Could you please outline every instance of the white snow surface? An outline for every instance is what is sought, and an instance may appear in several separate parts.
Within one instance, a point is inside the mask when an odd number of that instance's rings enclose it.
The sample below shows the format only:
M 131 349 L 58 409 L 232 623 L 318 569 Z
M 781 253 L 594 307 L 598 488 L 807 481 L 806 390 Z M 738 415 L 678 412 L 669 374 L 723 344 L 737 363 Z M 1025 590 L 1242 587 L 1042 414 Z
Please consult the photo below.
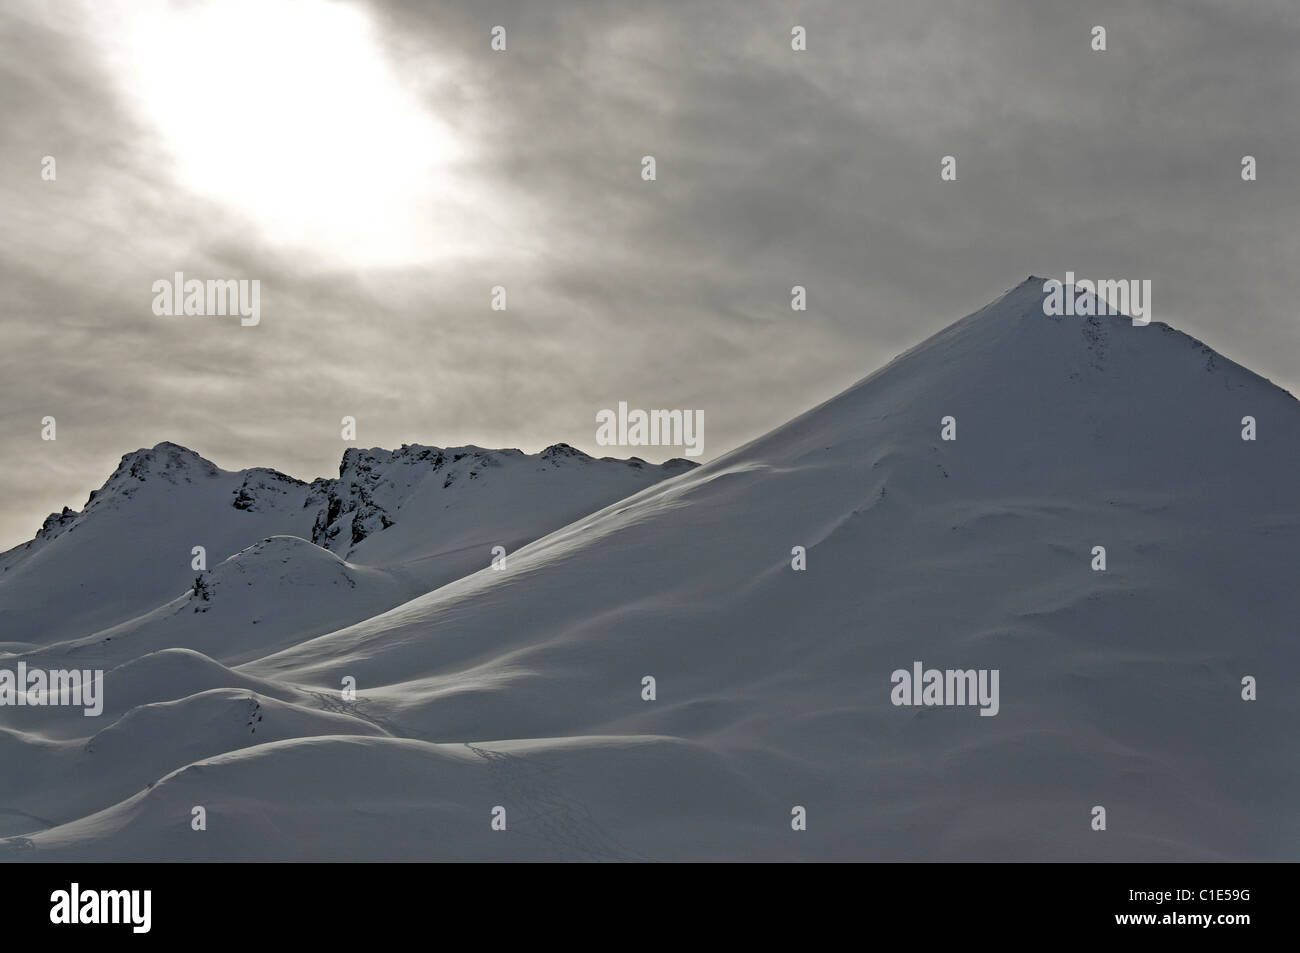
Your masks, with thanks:
M 307 485 L 267 470 L 228 473 L 168 443 L 129 457 L 81 514 L 52 519 L 37 541 L 0 556 L 1 666 L 104 667 L 105 712 L 0 706 L 0 859 L 21 860 L 1300 860 L 1300 657 L 1295 555 L 1300 544 L 1300 406 L 1291 395 L 1163 323 L 1135 328 L 1126 317 L 1045 317 L 1041 279 L 1031 278 L 818 407 L 702 468 L 597 461 L 564 447 L 536 456 L 472 448 L 347 451 L 339 479 Z M 973 707 L 904 707 L 891 704 L 891 672 L 924 667 L 998 670 L 1001 708 L 990 718 Z M 208 545 L 209 572 L 189 570 L 189 547 Z M 488 568 L 490 546 L 509 549 L 505 570 Z M 1241 679 L 1258 679 L 1258 700 L 1243 701 Z M 1241 440 L 1242 417 L 1256 418 L 1258 439 Z M 956 417 L 957 440 L 939 438 L 945 416 Z M 207 831 L 190 828 L 195 805 L 206 808 Z M 807 570 L 791 569 L 794 546 L 807 549 Z M 1093 806 L 1106 808 L 1107 830 L 1092 830 Z M 807 830 L 791 829 L 793 807 L 806 808 Z M 1106 547 L 1107 570 L 1091 570 L 1096 545 Z M 642 699 L 643 677 L 654 676 L 657 699 Z M 506 830 L 492 829 L 493 808 L 505 808 Z

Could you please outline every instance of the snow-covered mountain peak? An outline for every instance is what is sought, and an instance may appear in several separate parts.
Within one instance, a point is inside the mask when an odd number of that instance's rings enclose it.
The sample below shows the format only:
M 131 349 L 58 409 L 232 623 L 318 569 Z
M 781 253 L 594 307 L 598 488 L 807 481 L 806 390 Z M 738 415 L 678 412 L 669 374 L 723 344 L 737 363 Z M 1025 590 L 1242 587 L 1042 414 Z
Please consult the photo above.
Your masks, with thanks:
M 38 542 L 47 542 L 61 535 L 94 510 L 134 497 L 142 486 L 151 482 L 169 485 L 189 484 L 218 476 L 222 471 L 214 464 L 188 448 L 165 440 L 152 448 L 143 448 L 123 455 L 117 467 L 101 487 L 90 492 L 84 508 L 80 511 L 64 506 L 61 511 L 47 516 L 32 542 L 25 544 L 24 549 Z
M 254 512 L 269 506 L 287 505 L 298 506 L 305 505 L 305 494 L 308 484 L 271 468 L 256 467 L 243 471 L 243 481 L 240 487 L 234 491 L 233 508 L 247 512 Z
M 1188 489 L 1197 485 L 1221 484 L 1239 469 L 1243 452 L 1269 458 L 1266 472 L 1282 475 L 1293 455 L 1300 414 L 1294 397 L 1194 338 L 1158 320 L 1139 326 L 1123 315 L 1046 314 L 1044 280 L 1033 276 L 983 307 L 934 334 L 835 397 L 755 441 L 706 465 L 725 469 L 740 464 L 785 465 L 815 452 L 853 460 L 865 451 L 876 469 L 906 467 L 908 475 L 898 477 L 911 493 L 927 487 L 941 498 L 951 494 L 939 458 L 960 449 L 961 475 L 947 468 L 949 476 L 995 487 L 1022 486 L 1028 492 L 1089 464 L 1096 482 L 1129 487 L 1136 479 Z M 1259 423 L 1257 439 L 1241 439 L 1247 417 Z M 1283 481 L 1269 480 L 1270 492 L 1284 492 Z M 1153 315 L 1163 316 L 1158 295 Z M 941 479 L 933 487 L 923 472 Z
M 595 459 L 566 443 L 558 443 L 545 448 L 539 455 L 540 459 L 552 463 L 556 463 L 560 461 L 571 460 L 587 463 Z
M 191 481 L 196 478 L 217 476 L 221 471 L 215 464 L 186 447 L 169 441 L 163 441 L 151 448 L 143 448 L 124 455 L 117 469 L 110 479 L 110 484 L 117 478 L 143 482 L 152 476 L 174 483 Z
M 695 467 L 686 460 L 655 467 L 638 459 L 594 458 L 562 442 L 530 456 L 517 449 L 486 449 L 472 445 L 445 448 L 406 443 L 396 450 L 349 448 L 344 452 L 337 480 L 316 480 L 310 488 L 305 505 L 316 513 L 310 536 L 314 543 L 346 557 L 364 541 L 371 550 L 376 535 L 402 522 L 402 529 L 388 533 L 379 549 L 387 553 L 409 553 L 412 542 L 438 524 L 447 532 L 469 532 L 472 527 L 463 519 L 478 508 L 482 492 L 499 494 L 520 506 L 527 500 L 563 500 L 564 511 L 579 516 L 578 503 L 590 489 L 604 502 L 612 502 L 645 486 Z M 522 514 L 504 510 L 495 515 L 491 525 L 500 524 L 506 541 L 520 539 L 518 527 L 530 521 Z M 540 479 L 538 474 L 555 474 L 549 481 Z M 556 481 L 560 469 L 572 472 Z

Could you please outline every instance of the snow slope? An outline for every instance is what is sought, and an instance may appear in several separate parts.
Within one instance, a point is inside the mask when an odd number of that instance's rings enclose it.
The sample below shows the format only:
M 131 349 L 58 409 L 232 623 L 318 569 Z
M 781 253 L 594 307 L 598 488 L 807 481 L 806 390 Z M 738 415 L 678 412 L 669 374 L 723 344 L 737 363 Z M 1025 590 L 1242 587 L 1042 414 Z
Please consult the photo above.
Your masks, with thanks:
M 286 648 L 308 633 L 324 632 L 350 621 L 364 619 L 407 600 L 415 591 L 382 570 L 352 564 L 297 536 L 274 536 L 250 546 L 199 576 L 201 582 L 154 611 L 79 639 L 51 645 L 43 651 L 25 653 L 29 659 L 67 658 L 85 666 L 89 661 L 120 663 L 160 649 L 182 645 L 225 662 L 245 661 L 263 655 L 273 647 Z
M 1292 396 L 1164 324 L 1134 328 L 1126 318 L 1045 317 L 1041 280 L 1032 278 L 822 405 L 731 454 L 605 507 L 512 553 L 504 571 L 482 568 L 370 618 L 227 667 L 186 657 L 190 694 L 157 685 L 176 707 L 175 737 L 159 738 L 121 717 L 167 757 L 146 760 L 158 783 L 123 799 L 121 778 L 71 802 L 43 768 L 77 716 L 53 712 L 15 738 L 31 774 L 0 807 L 14 810 L 0 855 L 9 859 L 389 859 L 1296 860 L 1300 854 L 1297 618 L 1300 594 L 1291 577 L 1300 536 L 1300 407 Z M 998 670 L 999 712 L 986 718 L 974 707 L 902 707 L 891 704 L 892 672 L 924 667 Z M 218 714 L 231 697 L 209 691 L 223 675 L 233 687 L 293 706 L 270 743 L 215 750 L 238 717 Z M 319 731 L 300 710 L 313 708 L 370 726 L 367 732 Z M 67 807 L 39 824 L 29 819 L 41 791 L 62 795 Z M 350 551 L 400 561 L 401 545 L 379 555 L 387 528 Z M 192 804 L 209 805 L 209 831 L 189 830 Z M 105 676 L 109 699 L 126 684 L 129 663 Z M 1259 679 L 1258 701 L 1241 699 L 1245 675 Z M 794 546 L 807 548 L 807 571 L 791 569 Z M 955 417 L 957 440 L 940 439 L 941 419 Z M 794 807 L 807 809 L 807 831 L 791 830 Z M 1240 439 L 1245 415 L 1257 420 L 1258 439 Z M 1092 570 L 1094 546 L 1106 547 L 1106 571 Z M 489 826 L 496 806 L 508 811 L 506 831 Z M 1091 829 L 1096 805 L 1107 809 L 1107 830 Z M 357 699 L 340 698 L 342 679 L 356 679 Z M 657 698 L 643 699 L 643 677 L 654 676 Z M 149 698 L 132 676 L 131 703 Z

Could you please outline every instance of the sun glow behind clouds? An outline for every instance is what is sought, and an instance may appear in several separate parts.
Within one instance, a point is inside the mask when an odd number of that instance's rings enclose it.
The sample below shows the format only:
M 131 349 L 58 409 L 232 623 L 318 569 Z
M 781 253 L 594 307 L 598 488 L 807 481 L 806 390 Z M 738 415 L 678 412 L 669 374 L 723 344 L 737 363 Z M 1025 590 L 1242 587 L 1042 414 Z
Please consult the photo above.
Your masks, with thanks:
M 181 186 L 231 207 L 255 225 L 263 238 L 357 265 L 396 265 L 457 249 L 456 218 L 452 213 L 456 161 L 465 159 L 465 149 L 448 126 L 426 110 L 414 88 L 429 76 L 398 75 L 386 57 L 373 23 L 359 8 L 328 0 L 222 0 L 211 3 L 132 2 L 116 10 L 107 35 L 119 37 L 115 68 L 133 105 L 158 133 Z

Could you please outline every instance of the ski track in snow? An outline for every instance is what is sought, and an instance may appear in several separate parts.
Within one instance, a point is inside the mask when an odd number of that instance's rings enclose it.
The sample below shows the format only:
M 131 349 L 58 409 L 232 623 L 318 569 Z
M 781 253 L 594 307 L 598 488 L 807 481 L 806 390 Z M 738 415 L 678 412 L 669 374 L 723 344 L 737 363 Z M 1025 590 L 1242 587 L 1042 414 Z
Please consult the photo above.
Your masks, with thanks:
M 503 792 L 506 803 L 524 805 L 519 810 L 525 825 L 523 836 L 538 838 L 556 849 L 558 856 L 583 858 L 591 860 L 645 860 L 624 848 L 598 825 L 586 805 L 565 794 L 552 780 L 558 770 L 557 766 L 540 757 L 526 760 L 502 751 L 491 750 L 466 742 L 465 747 L 486 762 L 493 786 Z

